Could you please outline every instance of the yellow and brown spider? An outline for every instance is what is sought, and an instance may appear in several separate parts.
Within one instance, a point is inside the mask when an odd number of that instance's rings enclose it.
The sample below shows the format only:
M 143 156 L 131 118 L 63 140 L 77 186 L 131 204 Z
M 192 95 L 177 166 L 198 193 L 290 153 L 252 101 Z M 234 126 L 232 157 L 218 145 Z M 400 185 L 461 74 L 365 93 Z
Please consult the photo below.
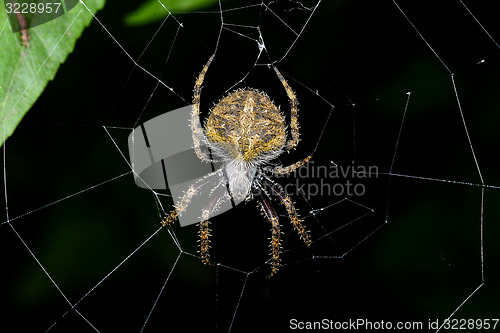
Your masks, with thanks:
M 290 221 L 304 243 L 309 246 L 311 241 L 308 233 L 303 226 L 292 201 L 280 185 L 271 179 L 270 175 L 287 174 L 308 162 L 312 155 L 287 167 L 274 165 L 270 163 L 285 151 L 289 152 L 299 144 L 299 134 L 297 98 L 277 68 L 273 67 L 289 98 L 291 110 L 291 139 L 287 139 L 287 128 L 284 116 L 280 110 L 265 93 L 249 88 L 235 90 L 221 100 L 213 107 L 203 128 L 200 121 L 200 95 L 205 75 L 214 57 L 213 54 L 197 78 L 194 89 L 193 104 L 190 124 L 195 151 L 199 159 L 208 162 L 217 160 L 223 163 L 221 168 L 190 187 L 162 222 L 163 227 L 173 223 L 177 216 L 186 210 L 193 197 L 205 186 L 209 183 L 208 179 L 215 176 L 219 179 L 215 187 L 211 190 L 208 202 L 202 210 L 199 234 L 199 242 L 201 258 L 204 264 L 210 264 L 209 246 L 211 233 L 209 225 L 209 217 L 215 212 L 222 202 L 229 199 L 250 201 L 257 196 L 262 213 L 272 226 L 270 262 L 271 268 L 270 277 L 278 271 L 280 264 L 280 254 L 282 249 L 280 237 L 281 232 L 278 217 L 271 203 L 271 196 L 275 196 L 285 207 Z M 200 148 L 207 145 L 215 159 Z M 226 194 L 228 187 L 230 196 Z

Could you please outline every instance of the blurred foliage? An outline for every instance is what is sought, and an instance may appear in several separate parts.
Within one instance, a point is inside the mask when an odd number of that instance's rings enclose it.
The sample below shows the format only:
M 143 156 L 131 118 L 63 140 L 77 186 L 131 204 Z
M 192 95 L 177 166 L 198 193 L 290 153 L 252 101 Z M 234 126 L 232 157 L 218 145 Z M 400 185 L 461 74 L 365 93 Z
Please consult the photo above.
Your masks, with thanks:
M 185 12 L 198 10 L 206 8 L 218 3 L 218 0 L 165 0 L 161 1 L 155 0 L 149 0 L 140 5 L 136 10 L 128 14 L 125 18 L 125 23 L 132 26 L 137 25 L 145 25 L 163 19 L 173 12 Z
M 29 46 L 24 46 L 19 33 L 10 33 L 7 29 L 9 17 L 6 11 L 0 9 L 0 26 L 5 27 L 0 36 L 0 47 L 2 51 L 0 58 L 0 121 L 2 134 L 0 138 L 0 145 L 13 133 L 19 123 L 41 94 L 49 81 L 53 80 L 59 67 L 73 50 L 76 42 L 84 30 L 90 23 L 93 17 L 81 4 L 56 19 L 28 30 L 30 37 Z M 90 0 L 85 3 L 94 13 L 104 6 L 105 0 Z

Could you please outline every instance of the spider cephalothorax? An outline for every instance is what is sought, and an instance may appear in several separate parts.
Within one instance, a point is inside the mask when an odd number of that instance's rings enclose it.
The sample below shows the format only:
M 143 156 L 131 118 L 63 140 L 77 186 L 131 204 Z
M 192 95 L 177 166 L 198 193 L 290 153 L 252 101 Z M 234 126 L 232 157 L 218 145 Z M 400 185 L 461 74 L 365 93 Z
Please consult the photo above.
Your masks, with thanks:
M 236 90 L 220 100 L 211 110 L 203 128 L 200 121 L 200 95 L 204 77 L 214 57 L 212 56 L 204 67 L 196 81 L 193 100 L 193 110 L 191 116 L 191 127 L 195 152 L 202 161 L 212 161 L 211 157 L 200 148 L 208 145 L 215 159 L 224 162 L 221 168 L 190 187 L 176 205 L 174 210 L 166 216 L 162 224 L 165 226 L 173 222 L 177 216 L 186 210 L 193 197 L 205 186 L 210 183 L 209 179 L 217 176 L 216 184 L 212 190 L 208 201 L 201 213 L 200 232 L 200 250 L 202 261 L 206 264 L 210 263 L 209 246 L 210 238 L 209 217 L 215 212 L 222 202 L 229 199 L 250 200 L 257 196 L 263 214 L 272 225 L 271 250 L 271 276 L 279 270 L 281 249 L 280 226 L 277 215 L 271 203 L 271 196 L 277 197 L 286 208 L 290 221 L 306 245 L 310 245 L 310 239 L 299 218 L 292 202 L 281 186 L 270 178 L 274 174 L 287 174 L 308 162 L 311 156 L 286 167 L 274 165 L 270 163 L 285 151 L 289 151 L 297 146 L 299 139 L 297 101 L 295 95 L 279 71 L 273 67 L 289 98 L 291 109 L 291 139 L 287 139 L 285 118 L 279 109 L 265 93 L 250 88 Z M 229 186 L 230 198 L 224 191 Z

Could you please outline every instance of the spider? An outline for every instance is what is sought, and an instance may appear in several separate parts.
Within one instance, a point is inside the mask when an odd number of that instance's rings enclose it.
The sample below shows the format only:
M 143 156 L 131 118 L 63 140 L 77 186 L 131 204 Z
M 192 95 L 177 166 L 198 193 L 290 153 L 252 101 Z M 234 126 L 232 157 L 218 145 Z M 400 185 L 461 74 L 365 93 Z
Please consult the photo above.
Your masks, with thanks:
M 286 91 L 291 106 L 291 119 L 290 126 L 291 138 L 287 140 L 287 127 L 283 113 L 270 99 L 266 93 L 250 88 L 238 89 L 221 99 L 210 111 L 204 126 L 200 123 L 200 96 L 205 75 L 215 55 L 212 55 L 197 78 L 194 88 L 193 105 L 190 124 L 195 151 L 198 158 L 206 163 L 216 161 L 200 147 L 208 146 L 214 156 L 223 163 L 221 168 L 190 186 L 171 211 L 162 222 L 163 227 L 169 225 L 186 210 L 192 198 L 210 183 L 209 179 L 217 176 L 218 181 L 211 191 L 208 202 L 202 210 L 199 226 L 199 251 L 203 264 L 211 264 L 209 251 L 211 232 L 209 218 L 226 199 L 250 201 L 257 196 L 262 215 L 271 223 L 270 254 L 270 277 L 278 272 L 280 265 L 280 254 L 282 250 L 280 224 L 276 212 L 271 203 L 271 197 L 277 198 L 284 207 L 293 226 L 304 243 L 309 246 L 311 242 L 309 234 L 303 226 L 291 198 L 287 195 L 282 186 L 271 179 L 271 175 L 287 174 L 304 165 L 311 159 L 312 154 L 304 159 L 285 167 L 271 163 L 285 151 L 289 152 L 299 144 L 299 134 L 297 98 L 278 69 L 273 66 L 274 70 Z

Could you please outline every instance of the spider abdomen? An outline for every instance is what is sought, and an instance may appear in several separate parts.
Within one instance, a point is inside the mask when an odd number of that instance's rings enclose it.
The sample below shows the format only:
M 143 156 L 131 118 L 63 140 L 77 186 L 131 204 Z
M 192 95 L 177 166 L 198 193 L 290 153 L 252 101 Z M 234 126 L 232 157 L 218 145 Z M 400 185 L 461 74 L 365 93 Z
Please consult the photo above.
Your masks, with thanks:
M 283 115 L 266 94 L 255 89 L 241 89 L 233 92 L 219 101 L 211 111 L 205 126 L 206 135 L 209 141 L 216 146 L 218 151 L 222 151 L 222 155 L 228 160 L 237 160 L 246 162 L 262 160 L 267 160 L 266 156 L 276 156 L 280 154 L 286 142 L 286 127 Z

